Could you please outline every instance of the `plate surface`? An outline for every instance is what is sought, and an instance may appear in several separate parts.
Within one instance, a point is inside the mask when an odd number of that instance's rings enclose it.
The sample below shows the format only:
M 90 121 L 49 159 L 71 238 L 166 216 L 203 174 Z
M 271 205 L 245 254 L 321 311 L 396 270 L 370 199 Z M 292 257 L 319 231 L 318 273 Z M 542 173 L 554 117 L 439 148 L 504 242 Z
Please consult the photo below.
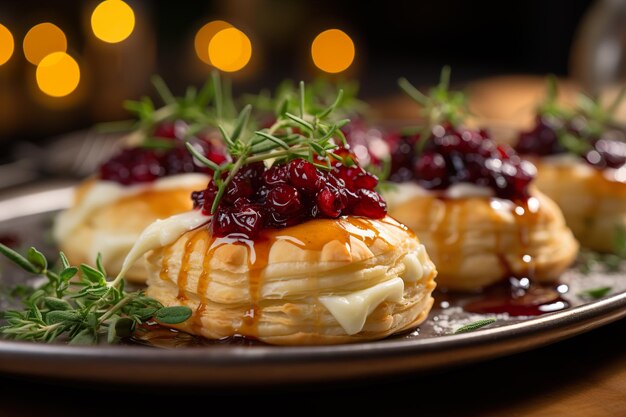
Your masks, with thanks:
M 551 343 L 598 327 L 626 316 L 626 278 L 623 273 L 592 272 L 585 275 L 572 269 L 562 277 L 563 299 L 572 306 L 564 310 L 533 317 L 509 317 L 505 315 L 482 315 L 466 313 L 461 306 L 481 296 L 474 295 L 450 297 L 440 293 L 427 322 L 414 332 L 374 342 L 334 346 L 281 347 L 242 343 L 216 343 L 204 346 L 172 348 L 158 348 L 136 345 L 84 347 L 0 340 L 0 372 L 24 375 L 85 381 L 154 384 L 200 384 L 221 386 L 254 385 L 275 383 L 324 381 L 425 371 L 506 355 Z M 54 257 L 56 250 L 50 240 L 50 225 L 55 212 L 65 207 L 71 199 L 71 187 L 49 187 L 21 195 L 8 197 L 0 200 L 0 239 L 16 240 L 18 250 L 33 245 Z M 2 259 L 0 263 L 0 308 L 6 308 L 10 301 L 6 290 L 19 282 L 24 283 L 26 277 Z M 609 285 L 614 291 L 603 299 L 595 301 L 582 300 L 577 295 L 582 289 Z M 470 333 L 454 334 L 454 330 L 464 324 L 486 317 L 494 317 L 498 320 L 489 327 Z

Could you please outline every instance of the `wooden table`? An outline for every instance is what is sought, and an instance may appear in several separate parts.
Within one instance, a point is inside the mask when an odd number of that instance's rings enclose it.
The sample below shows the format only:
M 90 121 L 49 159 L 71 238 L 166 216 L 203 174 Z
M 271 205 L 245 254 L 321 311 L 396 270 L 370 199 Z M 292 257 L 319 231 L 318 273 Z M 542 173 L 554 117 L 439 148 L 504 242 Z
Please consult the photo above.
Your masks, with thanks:
M 0 377 L 0 416 L 48 416 L 79 417 L 158 415 L 182 416 L 191 414 L 211 417 L 225 415 L 257 415 L 263 409 L 274 415 L 315 414 L 328 417 L 342 415 L 418 416 L 545 417 L 561 416 L 574 417 L 626 416 L 626 319 L 615 323 L 557 344 L 520 354 L 428 375 L 411 376 L 393 380 L 368 380 L 337 385 L 309 386 L 284 386 L 260 389 L 239 389 L 235 391 L 222 391 L 211 388 L 204 389 L 94 386 L 72 386 Z M 130 408 L 123 408 L 121 398 L 131 400 Z

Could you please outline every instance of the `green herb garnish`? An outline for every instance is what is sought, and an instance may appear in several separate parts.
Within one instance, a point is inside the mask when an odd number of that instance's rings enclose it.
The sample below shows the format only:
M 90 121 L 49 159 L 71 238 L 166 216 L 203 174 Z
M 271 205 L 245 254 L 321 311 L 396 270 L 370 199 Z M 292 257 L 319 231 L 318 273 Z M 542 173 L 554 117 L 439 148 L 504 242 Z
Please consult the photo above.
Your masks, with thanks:
M 138 131 L 141 137 L 139 146 L 150 148 L 170 148 L 176 145 L 174 141 L 153 136 L 153 132 L 158 125 L 167 121 L 183 120 L 188 124 L 185 136 L 188 139 L 205 130 L 211 128 L 215 129 L 219 124 L 230 125 L 236 114 L 236 110 L 232 96 L 230 82 L 226 80 L 222 80 L 218 72 L 214 71 L 201 89 L 199 90 L 192 86 L 188 87 L 184 96 L 178 97 L 174 95 L 161 77 L 154 75 L 151 80 L 154 87 L 162 103 L 161 107 L 157 107 L 150 97 L 144 97 L 136 101 L 129 100 L 124 103 L 124 108 L 135 115 L 137 119 L 131 120 L 99 124 L 98 129 L 102 131 Z
M 589 289 L 579 292 L 577 295 L 584 298 L 593 299 L 599 299 L 605 296 L 611 292 L 612 291 L 612 287 L 601 287 Z
M 83 264 L 77 267 L 70 265 L 64 254 L 60 253 L 62 268 L 58 273 L 49 269 L 47 260 L 42 253 L 31 246 L 25 257 L 4 245 L 0 244 L 0 253 L 18 266 L 30 273 L 44 276 L 47 280 L 39 287 L 23 298 L 24 310 L 20 311 L 15 310 L 5 311 L 2 318 L 7 322 L 0 328 L 0 332 L 9 339 L 47 342 L 58 341 L 65 341 L 71 344 L 94 344 L 105 338 L 110 344 L 131 336 L 136 326 L 154 317 L 159 323 L 174 324 L 183 322 L 191 316 L 192 312 L 190 308 L 185 306 L 165 307 L 158 301 L 145 295 L 142 291 L 128 292 L 124 290 L 124 282 L 121 276 L 112 281 L 108 281 L 99 255 L 96 267 Z
M 238 116 L 234 128 L 229 132 L 221 124 L 219 128 L 233 161 L 227 161 L 219 165 L 209 160 L 188 142 L 187 148 L 198 160 L 214 171 L 213 177 L 218 190 L 212 206 L 211 213 L 215 213 L 225 191 L 237 172 L 245 165 L 268 160 L 288 161 L 299 158 L 303 158 L 314 164 L 318 169 L 330 170 L 330 158 L 344 162 L 343 158 L 330 152 L 338 147 L 337 140 L 345 145 L 346 141 L 340 129 L 350 120 L 330 121 L 329 117 L 338 105 L 344 92 L 340 89 L 336 98 L 330 106 L 315 114 L 310 114 L 306 111 L 304 82 L 300 82 L 300 99 L 296 114 L 287 111 L 285 107 L 278 108 L 276 116 L 276 122 L 268 128 L 248 133 L 247 126 L 251 111 L 251 106 L 247 105 Z
M 495 318 L 487 318 L 489 319 L 484 319 L 473 322 L 465 325 L 457 329 L 454 333 L 455 334 L 471 332 L 481 328 L 489 325 L 497 321 Z
M 300 93 L 299 85 L 292 80 L 286 79 L 280 83 L 273 94 L 267 89 L 263 90 L 257 95 L 243 95 L 244 103 L 253 105 L 255 112 L 281 114 L 288 112 L 294 114 L 298 113 L 302 101 L 306 114 L 319 114 L 328 109 L 337 99 L 339 91 L 344 91 L 333 109 L 334 119 L 336 120 L 357 115 L 362 115 L 368 112 L 368 107 L 366 103 L 358 99 L 359 83 L 354 80 L 349 81 L 341 80 L 335 82 L 319 77 L 309 84 L 303 97 Z
M 547 77 L 546 97 L 537 109 L 537 114 L 546 119 L 551 124 L 555 131 L 560 144 L 567 152 L 582 156 L 592 148 L 593 141 L 600 138 L 608 131 L 615 128 L 618 124 L 614 117 L 615 112 L 626 95 L 626 88 L 622 89 L 613 101 L 608 107 L 601 104 L 599 98 L 588 96 L 584 94 L 578 94 L 576 106 L 572 109 L 565 108 L 557 103 L 558 93 L 558 85 L 556 77 L 551 75 Z
M 456 91 L 450 91 L 449 87 L 450 81 L 450 66 L 444 66 L 441 72 L 440 80 L 438 85 L 430 89 L 427 95 L 422 93 L 416 88 L 405 78 L 400 78 L 397 83 L 404 92 L 421 106 L 420 115 L 424 118 L 423 122 L 417 131 L 424 140 L 419 140 L 416 144 L 416 151 L 421 152 L 434 127 L 443 123 L 449 123 L 455 127 L 461 124 L 470 114 L 466 95 L 462 92 Z

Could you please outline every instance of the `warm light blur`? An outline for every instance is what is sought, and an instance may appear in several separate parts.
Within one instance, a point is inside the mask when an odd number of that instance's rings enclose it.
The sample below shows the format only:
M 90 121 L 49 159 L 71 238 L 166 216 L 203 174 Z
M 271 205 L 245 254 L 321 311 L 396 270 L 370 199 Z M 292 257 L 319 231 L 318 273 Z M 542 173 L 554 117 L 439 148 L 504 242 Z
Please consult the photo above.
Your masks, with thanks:
M 350 37 L 344 32 L 338 29 L 329 29 L 319 34 L 314 40 L 311 47 L 311 52 L 314 63 L 319 69 L 329 73 L 338 73 L 347 69 L 353 62 L 355 55 L 355 49 L 354 44 Z
M 23 42 L 23 49 L 26 59 L 31 63 L 35 65 L 39 64 L 42 59 L 53 52 L 65 52 L 67 48 L 67 42 L 66 37 L 62 30 L 54 24 L 46 22 L 36 25 L 29 30 L 26 35 Z
M 249 38 L 241 31 L 233 27 L 222 30 L 215 34 L 209 43 L 208 51 L 211 64 L 223 71 L 228 72 L 233 72 L 242 69 L 250 60 L 252 52 L 252 46 Z
M 80 70 L 76 61 L 70 56 L 64 52 L 55 52 L 43 58 L 37 67 L 36 74 L 37 83 L 40 89 L 46 94 L 53 97 L 62 97 L 67 95 L 74 91 L 78 85 L 80 80 Z
M 210 42 L 215 35 L 222 30 L 233 26 L 227 22 L 218 20 L 207 23 L 199 29 L 195 37 L 194 44 L 196 53 L 200 60 L 210 65 L 212 65 L 209 54 L 209 46 Z
M 117 43 L 123 41 L 132 33 L 135 26 L 135 16 L 131 7 L 126 3 L 120 0 L 106 0 L 99 4 L 94 10 L 91 17 L 91 27 L 96 37 L 101 40 L 108 43 Z
M 0 24 L 0 65 L 2 65 L 8 61 L 11 57 L 14 51 L 14 40 L 12 35 L 10 31 L 4 25 Z

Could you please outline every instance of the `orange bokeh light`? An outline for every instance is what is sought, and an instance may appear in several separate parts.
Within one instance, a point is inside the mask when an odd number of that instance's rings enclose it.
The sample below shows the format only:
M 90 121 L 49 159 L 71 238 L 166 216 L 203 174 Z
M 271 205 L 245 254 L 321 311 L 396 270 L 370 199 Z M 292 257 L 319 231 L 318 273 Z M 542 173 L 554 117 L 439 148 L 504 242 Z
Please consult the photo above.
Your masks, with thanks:
M 329 73 L 338 73 L 344 71 L 351 65 L 354 60 L 355 54 L 355 47 L 351 38 L 344 32 L 338 29 L 329 29 L 319 34 L 314 40 L 311 47 L 311 53 L 314 64 L 320 69 Z
M 213 36 L 209 44 L 208 52 L 210 59 L 212 65 L 221 70 L 227 72 L 234 72 L 239 70 L 246 66 L 250 59 L 252 54 L 252 46 L 250 40 L 245 33 L 233 27 L 221 30 Z
M 194 46 L 198 58 L 207 64 L 212 65 L 212 63 L 209 54 L 209 44 L 215 35 L 222 30 L 232 27 L 230 23 L 220 20 L 216 20 L 208 23 L 197 31 L 194 41 Z
M 23 51 L 27 60 L 34 65 L 38 65 L 43 58 L 54 52 L 65 52 L 67 48 L 67 40 L 65 35 L 59 27 L 49 22 L 45 22 L 34 26 L 28 31 L 23 40 Z

